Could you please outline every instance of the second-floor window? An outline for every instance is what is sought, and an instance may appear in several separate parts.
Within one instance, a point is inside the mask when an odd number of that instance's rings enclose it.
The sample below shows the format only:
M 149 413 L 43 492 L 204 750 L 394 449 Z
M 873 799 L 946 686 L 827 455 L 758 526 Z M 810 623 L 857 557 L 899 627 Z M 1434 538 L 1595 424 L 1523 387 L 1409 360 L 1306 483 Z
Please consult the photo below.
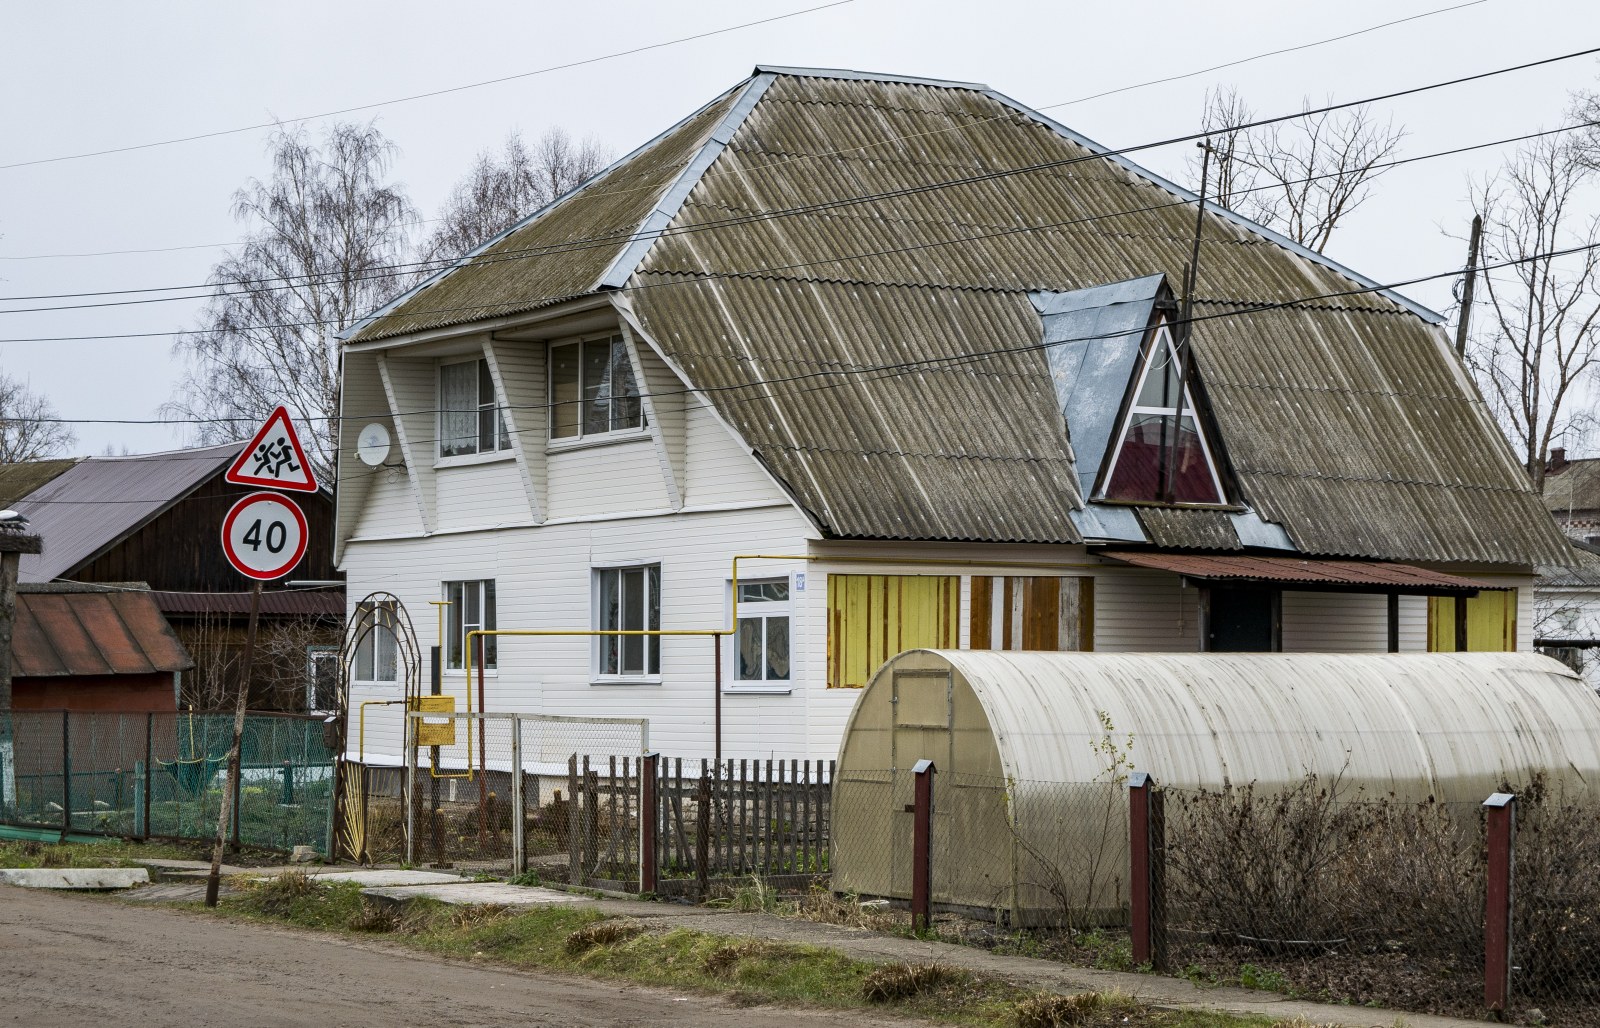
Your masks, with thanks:
M 644 427 L 644 417 L 640 393 L 626 346 L 620 335 L 608 339 L 556 344 L 549 347 L 549 379 L 550 433 L 552 440 L 571 440 Z
M 438 429 L 440 458 L 496 452 L 509 449 L 510 441 L 502 413 L 497 405 L 494 384 L 486 359 L 443 364 L 439 368 L 439 410 Z

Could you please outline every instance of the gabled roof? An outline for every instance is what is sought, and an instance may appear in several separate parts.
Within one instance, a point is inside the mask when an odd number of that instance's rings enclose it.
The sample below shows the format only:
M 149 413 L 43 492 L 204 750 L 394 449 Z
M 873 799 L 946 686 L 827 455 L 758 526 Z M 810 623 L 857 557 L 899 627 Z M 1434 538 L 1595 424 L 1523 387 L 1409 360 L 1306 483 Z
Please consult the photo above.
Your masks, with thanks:
M 491 316 L 586 291 L 619 288 L 640 332 L 740 435 L 827 535 L 860 538 L 1077 543 L 1090 533 L 1073 522 L 1110 527 L 1111 537 L 1175 548 L 1235 548 L 1276 536 L 1308 555 L 1523 564 L 1554 558 L 1562 543 L 1428 310 L 1231 212 L 1212 210 L 1201 247 L 1192 334 L 1197 367 L 1247 511 L 1131 511 L 1086 503 L 1080 478 L 1087 448 L 1068 438 L 1043 347 L 1048 329 L 1030 298 L 1162 275 L 1179 282 L 1194 238 L 1194 196 L 984 86 L 821 70 L 760 68 L 752 78 L 349 337 L 363 343 Z
M 43 553 L 21 557 L 19 579 L 25 582 L 49 582 L 70 572 L 163 512 L 214 475 L 224 470 L 245 444 L 241 442 L 137 456 L 85 458 L 12 504 L 31 521 L 29 529 L 43 540 Z M 196 546 L 213 542 L 196 540 Z
M 58 585 L 24 586 L 19 587 L 13 642 L 13 673 L 18 677 L 91 676 L 183 671 L 195 665 L 148 591 L 123 587 L 74 586 L 68 590 Z
M 1558 469 L 1547 471 L 1544 481 L 1543 497 L 1548 509 L 1559 517 L 1572 512 L 1584 512 L 1600 510 L 1600 458 L 1571 459 Z

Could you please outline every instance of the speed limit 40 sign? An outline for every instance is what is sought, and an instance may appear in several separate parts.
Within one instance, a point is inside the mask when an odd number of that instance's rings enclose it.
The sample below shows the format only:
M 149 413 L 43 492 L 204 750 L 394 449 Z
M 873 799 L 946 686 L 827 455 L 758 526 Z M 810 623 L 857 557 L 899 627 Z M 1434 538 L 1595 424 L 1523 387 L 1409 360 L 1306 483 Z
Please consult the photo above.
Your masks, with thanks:
M 224 517 L 221 534 L 224 551 L 229 561 L 242 574 L 258 581 L 270 581 L 286 575 L 300 562 L 306 550 L 308 534 L 306 518 L 297 504 L 288 497 L 273 492 L 258 492 L 239 499 Z

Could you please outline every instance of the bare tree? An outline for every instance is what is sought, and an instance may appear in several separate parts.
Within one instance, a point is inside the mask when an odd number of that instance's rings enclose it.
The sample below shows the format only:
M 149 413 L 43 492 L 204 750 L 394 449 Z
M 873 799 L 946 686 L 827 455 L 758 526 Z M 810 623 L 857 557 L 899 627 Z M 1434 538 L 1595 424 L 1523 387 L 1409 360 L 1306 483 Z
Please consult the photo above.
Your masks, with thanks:
M 470 172 L 459 182 L 441 210 L 439 223 L 423 245 L 423 257 L 429 261 L 449 261 L 466 253 L 536 210 L 540 209 L 599 171 L 610 160 L 610 153 L 594 138 L 576 141 L 560 127 L 548 129 L 530 148 L 518 133 L 509 134 L 499 155 L 487 150 L 479 154 Z
M 339 352 L 333 336 L 410 284 L 400 265 L 406 259 L 415 212 L 402 187 L 387 180 L 397 148 L 372 124 L 334 124 L 315 142 L 302 130 L 281 128 L 270 138 L 272 173 L 266 181 L 254 180 L 234 195 L 234 215 L 252 228 L 247 240 L 214 268 L 210 280 L 214 290 L 198 329 L 181 335 L 174 349 L 188 359 L 188 370 L 176 396 L 163 409 L 167 414 L 200 420 L 194 440 L 205 444 L 241 438 L 282 402 L 307 430 L 308 455 L 320 479 L 332 482 L 339 394 Z
M 5 374 L 0 374 L 0 463 L 11 463 L 59 456 L 76 442 L 76 435 L 65 423 L 55 420 L 59 415 L 46 397 L 29 389 L 25 383 Z
M 1208 192 L 1217 202 L 1285 235 L 1312 250 L 1323 251 L 1339 224 L 1370 197 L 1372 181 L 1390 169 L 1382 166 L 1394 156 L 1405 133 L 1391 121 L 1380 122 L 1365 106 L 1312 115 L 1309 99 L 1303 101 L 1304 117 L 1253 128 L 1246 128 L 1255 115 L 1235 90 L 1228 86 L 1207 93 L 1203 128 L 1211 134 L 1213 174 Z M 1191 158 L 1191 167 L 1198 171 L 1198 158 Z
M 1600 365 L 1600 218 L 1581 212 L 1592 182 L 1584 146 L 1555 135 L 1530 142 L 1509 158 L 1500 172 L 1472 189 L 1472 204 L 1483 221 L 1480 303 L 1486 309 L 1469 341 L 1468 362 L 1487 400 L 1538 489 L 1542 487 L 1550 444 L 1567 433 L 1577 436 L 1595 425 L 1591 391 Z M 1565 256 L 1550 256 L 1554 251 L 1583 247 Z

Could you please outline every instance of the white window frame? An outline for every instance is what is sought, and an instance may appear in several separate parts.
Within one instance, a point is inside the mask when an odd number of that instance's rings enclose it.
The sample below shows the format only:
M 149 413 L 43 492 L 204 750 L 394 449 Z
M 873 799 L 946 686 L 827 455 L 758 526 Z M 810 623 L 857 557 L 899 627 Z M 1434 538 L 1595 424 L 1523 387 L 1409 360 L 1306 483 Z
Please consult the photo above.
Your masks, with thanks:
M 325 714 L 337 712 L 338 696 L 334 697 L 335 706 L 331 708 L 324 708 L 316 706 L 317 664 L 323 660 L 333 665 L 333 685 L 336 694 L 338 690 L 339 662 L 342 656 L 340 647 L 335 645 L 312 644 L 306 646 L 306 712 L 314 714 Z
M 1126 438 L 1135 418 L 1142 415 L 1170 417 L 1180 429 L 1185 413 L 1194 423 L 1195 429 L 1218 500 L 1214 503 L 1198 504 L 1205 506 L 1226 506 L 1228 502 L 1205 429 L 1193 400 L 1192 391 L 1184 384 L 1182 403 L 1180 407 L 1160 407 L 1139 405 L 1137 401 L 1152 370 L 1157 367 L 1156 354 L 1164 347 L 1167 361 L 1177 361 L 1176 344 L 1164 319 L 1157 325 L 1152 343 L 1146 355 L 1132 394 L 1134 401 L 1121 421 L 1114 439 L 1115 449 L 1101 479 L 1099 495 L 1102 499 L 1114 477 L 1117 465 L 1122 455 Z M 1159 365 L 1164 373 L 1167 364 L 1165 360 Z
M 441 656 L 444 674 L 462 676 L 467 673 L 464 666 L 466 634 L 470 631 L 486 629 L 493 630 L 498 624 L 496 607 L 498 590 L 495 578 L 478 579 L 455 579 L 441 582 L 440 597 L 447 604 L 444 608 L 445 627 L 443 652 Z M 459 585 L 463 590 L 476 589 L 479 603 L 479 621 L 471 623 L 465 622 L 465 607 L 452 599 L 451 589 Z M 498 646 L 491 641 L 480 637 L 478 645 L 488 644 L 485 648 L 483 666 L 486 675 L 497 675 Z M 457 653 L 455 640 L 459 635 L 462 653 Z M 474 651 L 474 666 L 478 662 L 476 645 Z
M 760 600 L 740 599 L 733 605 L 734 633 L 727 648 L 727 665 L 724 670 L 724 692 L 782 694 L 792 693 L 795 681 L 796 627 L 793 606 L 795 587 L 790 575 L 753 577 L 739 582 L 738 587 L 761 586 L 782 583 L 786 588 L 788 598 L 781 600 Z M 766 621 L 782 616 L 788 623 L 789 676 L 782 679 L 742 679 L 739 675 L 740 623 L 749 620 L 761 619 L 763 625 L 763 657 L 766 650 Z M 730 599 L 736 597 L 734 584 L 730 581 L 728 585 Z
M 598 443 L 626 441 L 649 435 L 649 421 L 643 404 L 643 388 L 638 368 L 634 366 L 632 349 L 624 336 L 618 332 L 554 341 L 548 344 L 546 354 L 546 401 L 549 407 L 547 422 L 547 449 L 556 450 L 594 445 Z M 583 403 L 584 392 L 582 349 L 588 344 L 607 342 L 613 347 L 621 346 L 628 358 L 639 405 L 639 421 L 637 425 L 591 432 L 584 430 Z M 577 434 L 557 437 L 556 432 L 556 419 L 559 409 L 556 402 L 554 377 L 556 350 L 574 346 L 578 351 L 578 401 Z
M 397 613 L 391 604 L 367 605 L 367 611 L 363 612 L 360 604 L 356 613 L 364 615 L 358 619 L 358 637 L 350 658 L 350 665 L 347 672 L 350 685 L 355 688 L 378 689 L 394 689 L 398 687 L 400 677 L 398 636 L 395 630 L 398 624 Z M 387 632 L 394 648 L 394 677 L 387 679 L 372 677 L 363 678 L 358 676 L 363 649 L 368 649 L 370 662 L 375 674 L 379 666 L 378 641 L 382 632 Z M 376 614 L 380 611 L 386 611 L 388 616 L 388 626 L 378 625 L 369 631 L 366 627 L 365 613 Z
M 496 385 L 486 356 L 469 356 L 464 358 L 442 360 L 436 365 L 435 386 L 438 412 L 436 416 L 435 466 L 440 467 L 508 459 L 513 456 L 504 409 L 500 404 Z M 475 364 L 478 391 L 473 439 L 474 449 L 468 452 L 446 455 L 443 451 L 446 441 L 446 429 L 447 405 L 444 394 L 444 369 L 466 364 Z M 481 419 L 486 410 L 496 413 L 496 428 L 493 447 L 488 449 L 482 447 Z M 482 391 L 484 374 L 489 376 L 490 395 L 486 401 Z
M 605 654 L 608 647 L 620 649 L 625 642 L 634 637 L 596 635 L 591 646 L 591 685 L 659 684 L 662 680 L 661 667 L 661 636 L 642 636 L 644 647 L 644 670 L 640 672 L 607 673 L 603 671 Z M 602 578 L 631 571 L 642 571 L 647 590 L 650 582 L 650 570 L 655 568 L 657 621 L 654 629 L 660 630 L 660 593 L 664 591 L 662 583 L 662 562 L 653 558 L 616 563 L 598 564 L 591 568 L 591 626 L 597 630 L 608 630 L 602 598 L 604 594 Z M 652 603 L 648 590 L 644 598 L 644 608 L 647 614 Z M 649 670 L 653 662 L 656 670 Z

